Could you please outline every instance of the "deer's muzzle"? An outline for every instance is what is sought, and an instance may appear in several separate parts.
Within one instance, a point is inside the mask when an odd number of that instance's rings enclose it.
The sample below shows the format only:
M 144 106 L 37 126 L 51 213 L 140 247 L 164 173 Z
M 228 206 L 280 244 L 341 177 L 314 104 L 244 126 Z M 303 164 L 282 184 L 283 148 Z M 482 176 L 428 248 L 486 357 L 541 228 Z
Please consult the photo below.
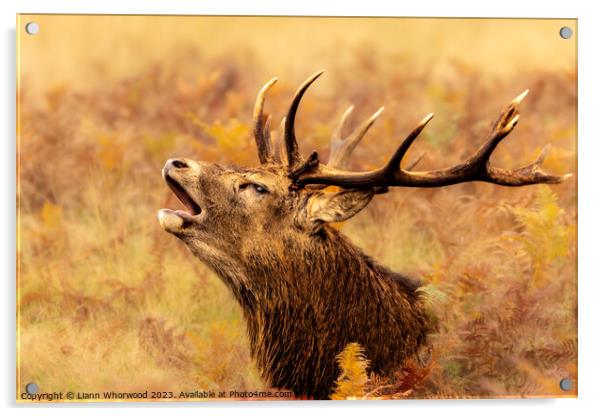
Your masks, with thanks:
M 181 182 L 181 178 L 191 174 L 192 167 L 191 162 L 186 159 L 169 159 L 166 163 L 162 171 L 164 180 L 171 190 L 185 207 L 186 211 L 182 210 L 161 209 L 158 214 L 158 218 L 161 225 L 167 232 L 177 232 L 187 223 L 195 221 L 202 213 L 202 209 L 198 203 L 193 199 L 185 187 Z

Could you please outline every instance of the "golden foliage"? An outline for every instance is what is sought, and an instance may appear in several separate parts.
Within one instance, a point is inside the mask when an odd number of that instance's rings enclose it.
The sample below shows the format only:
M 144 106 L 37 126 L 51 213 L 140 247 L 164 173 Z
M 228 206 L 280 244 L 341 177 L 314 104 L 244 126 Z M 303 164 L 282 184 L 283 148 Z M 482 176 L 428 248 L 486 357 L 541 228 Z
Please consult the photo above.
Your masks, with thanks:
M 337 361 L 342 373 L 336 381 L 336 390 L 330 395 L 331 399 L 336 400 L 356 399 L 364 397 L 365 392 L 365 388 L 368 381 L 368 377 L 367 370 L 369 366 L 369 361 L 364 355 L 364 350 L 359 343 L 350 343 L 337 355 Z
M 249 135 L 249 127 L 236 119 L 230 119 L 225 125 L 218 121 L 210 125 L 204 125 L 205 131 L 215 139 L 218 147 L 222 151 L 226 154 L 231 154 L 238 153 L 241 149 L 245 147 L 248 142 L 246 139 Z
M 191 331 L 186 334 L 194 347 L 194 363 L 196 367 L 195 384 L 205 388 L 215 388 L 233 383 L 244 386 L 249 382 L 246 378 L 244 373 L 239 373 L 240 369 L 254 366 L 252 365 L 246 346 L 241 345 L 240 339 L 245 337 L 244 329 L 238 319 L 230 321 L 215 321 L 210 323 L 207 333 L 203 336 Z
M 557 197 L 548 186 L 542 186 L 538 188 L 533 208 L 514 207 L 510 209 L 522 227 L 520 235 L 514 239 L 522 244 L 524 249 L 529 256 L 533 265 L 534 282 L 538 285 L 544 284 L 550 276 L 547 272 L 547 266 L 555 260 L 568 254 L 574 225 L 568 225 L 563 222 L 564 212 L 557 202 Z
M 48 201 L 45 201 L 42 207 L 41 212 L 41 217 L 44 225 L 49 228 L 56 228 L 61 224 L 63 211 L 61 207 L 52 203 Z

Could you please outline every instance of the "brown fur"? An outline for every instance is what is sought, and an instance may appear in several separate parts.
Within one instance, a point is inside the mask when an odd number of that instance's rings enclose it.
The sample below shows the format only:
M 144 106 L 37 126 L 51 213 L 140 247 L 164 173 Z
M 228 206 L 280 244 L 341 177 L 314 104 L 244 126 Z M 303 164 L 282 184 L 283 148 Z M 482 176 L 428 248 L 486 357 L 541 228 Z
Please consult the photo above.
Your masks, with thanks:
M 202 214 L 192 217 L 185 216 L 182 226 L 163 226 L 184 241 L 196 256 L 214 270 L 229 288 L 242 308 L 246 321 L 252 354 L 266 382 L 272 387 L 291 390 L 296 394 L 322 399 L 328 398 L 339 374 L 335 356 L 350 342 L 360 342 L 371 362 L 371 371 L 382 374 L 389 374 L 425 343 L 430 327 L 418 289 L 420 283 L 392 271 L 370 258 L 326 222 L 345 220 L 364 208 L 373 196 L 373 190 L 329 192 L 322 190 L 295 189 L 284 168 L 276 165 L 265 165 L 255 169 L 236 168 L 180 159 L 181 163 L 177 167 L 169 160 L 163 173 L 179 184 L 202 210 Z M 267 194 L 258 192 L 248 183 L 259 184 L 267 190 Z

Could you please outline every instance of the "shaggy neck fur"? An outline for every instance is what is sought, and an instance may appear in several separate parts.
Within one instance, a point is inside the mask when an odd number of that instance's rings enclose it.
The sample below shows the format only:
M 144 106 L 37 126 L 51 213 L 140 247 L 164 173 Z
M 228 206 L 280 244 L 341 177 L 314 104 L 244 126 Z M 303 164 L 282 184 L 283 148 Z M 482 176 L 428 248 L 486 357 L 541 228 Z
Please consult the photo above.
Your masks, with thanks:
M 281 245 L 274 247 L 274 236 L 266 236 L 273 244 L 256 244 L 243 254 L 243 276 L 237 276 L 235 285 L 231 276 L 225 276 L 224 269 L 216 270 L 226 282 L 242 307 L 246 319 L 252 353 L 263 376 L 271 387 L 291 390 L 297 395 L 323 399 L 328 398 L 340 372 L 335 357 L 349 342 L 358 342 L 365 348 L 367 358 L 371 361 L 370 370 L 382 374 L 390 373 L 399 367 L 405 358 L 414 353 L 425 341 L 429 326 L 420 297 L 416 290 L 420 284 L 378 264 L 332 228 L 325 226 L 320 232 L 303 240 L 286 236 L 276 239 Z

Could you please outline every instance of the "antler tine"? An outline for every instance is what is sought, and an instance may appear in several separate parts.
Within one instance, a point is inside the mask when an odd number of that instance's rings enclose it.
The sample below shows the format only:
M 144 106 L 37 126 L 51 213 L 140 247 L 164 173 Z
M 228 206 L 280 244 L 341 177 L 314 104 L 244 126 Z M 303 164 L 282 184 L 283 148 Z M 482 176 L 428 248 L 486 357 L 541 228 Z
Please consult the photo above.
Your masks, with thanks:
M 487 161 L 497 146 L 514 128 L 520 119 L 520 115 L 518 113 L 518 106 L 530 91 L 527 89 L 513 100 L 509 106 L 500 115 L 493 126 L 488 140 L 480 147 L 473 157 L 477 160 L 483 161 Z
M 299 154 L 297 141 L 295 136 L 294 125 L 296 113 L 300 102 L 306 90 L 319 76 L 323 74 L 324 70 L 320 70 L 304 81 L 296 92 L 294 96 L 285 119 L 284 128 L 284 140 L 286 148 L 287 159 L 289 170 L 293 170 L 301 159 Z
M 403 158 L 407 152 L 414 141 L 426 126 L 430 120 L 434 117 L 434 113 L 429 113 L 414 129 L 404 140 L 398 148 L 384 169 L 387 171 L 392 172 L 398 170 L 401 162 Z
M 331 139 L 331 141 L 343 141 L 342 133 L 345 128 L 348 124 L 349 118 L 354 109 L 354 105 L 350 105 L 345 111 L 342 115 L 338 124 L 336 128 L 333 132 Z
M 348 123 L 348 119 L 354 107 L 352 104 L 345 112 L 341 118 L 339 125 L 333 134 L 331 141 L 331 147 L 329 159 L 327 165 L 336 168 L 343 168 L 347 167 L 351 155 L 353 151 L 374 123 L 378 117 L 382 114 L 384 107 L 382 107 L 378 110 L 367 120 L 353 131 L 350 135 L 345 138 L 342 138 L 342 131 Z
M 287 158 L 285 149 L 284 144 L 284 134 L 285 118 L 283 117 L 280 124 L 277 135 L 275 137 L 273 149 L 274 156 L 276 162 L 282 164 L 286 163 L 286 158 Z
M 426 152 L 421 152 L 411 163 L 406 166 L 405 170 L 411 171 L 423 158 L 426 154 Z
M 482 181 L 504 186 L 520 186 L 543 183 L 559 183 L 569 178 L 571 174 L 559 176 L 544 173 L 541 168 L 549 147 L 545 147 L 535 161 L 522 167 L 512 170 L 504 169 L 490 166 L 489 158 L 499 143 L 514 129 L 519 119 L 518 106 L 527 94 L 527 90 L 514 99 L 511 103 L 501 114 L 494 125 L 487 141 L 466 161 L 449 168 L 430 171 L 416 172 L 400 168 L 400 164 L 403 157 L 418 135 L 432 118 L 432 114 L 428 115 L 404 140 L 386 165 L 382 168 L 366 172 L 350 172 L 319 164 L 316 169 L 301 174 L 296 180 L 299 185 L 311 184 L 332 185 L 351 188 L 371 187 L 379 189 L 391 186 L 418 187 L 437 187 L 472 181 Z
M 257 147 L 258 155 L 261 164 L 265 164 L 274 160 L 274 158 L 271 147 L 271 142 L 269 136 L 269 121 L 267 116 L 263 113 L 263 109 L 265 101 L 265 96 L 268 91 L 278 80 L 278 78 L 273 78 L 262 87 L 257 96 L 253 114 L 254 135 Z
M 271 135 L 271 121 L 272 117 L 269 113 L 265 118 L 265 121 L 263 129 L 263 139 L 269 154 L 269 161 L 273 162 L 275 159 L 275 155 L 274 150 L 272 146 Z

